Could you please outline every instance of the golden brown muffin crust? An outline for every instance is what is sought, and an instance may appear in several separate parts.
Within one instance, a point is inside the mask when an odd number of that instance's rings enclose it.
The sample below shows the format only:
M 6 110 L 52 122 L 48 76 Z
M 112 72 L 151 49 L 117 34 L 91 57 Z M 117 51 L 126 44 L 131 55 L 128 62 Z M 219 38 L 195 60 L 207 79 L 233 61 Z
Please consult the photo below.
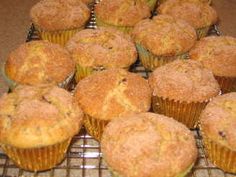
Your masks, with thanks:
M 210 26 L 215 23 L 216 23 L 217 19 L 217 14 L 215 10 L 209 5 L 196 0 L 167 0 L 167 1 L 160 5 L 157 10 L 161 14 L 167 14 L 172 16 L 177 19 L 181 19 L 186 21 L 187 22 L 196 29 L 201 28 L 208 26 Z
M 79 0 L 41 0 L 31 8 L 30 15 L 32 20 L 34 24 L 40 28 L 40 29 L 48 31 L 63 30 L 76 28 L 84 26 L 85 24 L 89 19 L 90 15 L 90 11 L 86 5 L 87 4 L 85 4 Z
M 76 85 L 75 96 L 77 101 L 80 106 L 85 113 L 97 119 L 110 120 L 123 114 L 134 112 L 145 112 L 150 109 L 151 99 L 151 92 L 149 87 L 147 81 L 140 76 L 136 74 L 128 72 L 122 69 L 107 69 L 109 70 L 99 72 L 87 77 L 79 82 L 77 86 Z
M 78 131 L 82 123 L 82 119 L 83 115 L 82 112 L 75 102 L 71 94 L 65 90 L 54 86 L 42 85 L 37 87 L 29 86 L 19 86 L 12 93 L 3 95 L 0 100 L 0 144 L 10 145 L 21 148 L 30 148 L 50 145 L 61 142 L 69 138 L 72 138 Z
M 27 84 L 32 85 L 50 83 L 55 83 L 57 84 L 62 82 L 68 77 L 74 73 L 75 64 L 71 58 L 69 52 L 62 47 L 57 44 L 53 44 L 46 41 L 34 41 L 26 43 L 21 45 L 16 49 L 12 51 L 7 59 L 5 66 L 5 71 L 7 76 L 14 81 L 21 84 Z
M 130 37 L 126 36 L 122 33 L 118 31 L 106 28 L 101 28 L 97 29 L 88 29 L 80 31 L 76 35 L 72 37 L 66 45 L 66 47 L 69 51 L 71 53 L 72 57 L 76 63 L 82 66 L 87 67 L 98 67 L 102 66 L 106 68 L 115 68 L 117 67 L 122 68 L 130 66 L 131 64 L 135 62 L 137 58 L 137 54 L 135 46 Z
M 214 36 L 209 36 L 211 37 L 206 37 L 197 42 L 196 44 L 190 52 L 190 58 L 196 60 L 200 61 L 205 67 L 211 70 L 212 70 L 213 74 L 217 76 L 236 77 L 236 38 L 227 36 L 222 36 L 218 37 Z
M 192 165 L 193 165 L 197 157 L 197 150 L 194 138 L 191 132 L 182 124 L 168 117 L 152 113 L 142 113 L 122 117 L 122 118 L 112 120 L 107 126 L 103 134 L 101 144 L 101 148 L 105 159 L 109 167 L 118 172 L 121 176 L 138 177 L 149 177 L 166 176 L 170 177 L 177 176 L 185 171 Z
M 179 101 L 194 102 L 199 102 L 206 101 L 213 97 L 218 95 L 220 91 L 220 88 L 211 71 L 203 67 L 201 63 L 196 61 L 190 60 L 177 60 L 173 62 L 165 65 L 158 68 L 153 72 L 149 78 L 149 83 L 155 97 L 156 96 L 177 100 Z
M 102 0 L 100 3 L 95 6 L 95 11 L 96 17 L 106 23 L 111 25 L 122 26 L 133 26 L 138 22 L 143 19 L 147 18 L 151 16 L 150 10 L 148 5 L 147 2 L 138 0 Z
M 202 113 L 200 117 L 200 119 L 201 127 L 206 137 L 215 142 L 225 146 L 232 150 L 236 151 L 236 97 L 236 92 L 233 92 L 219 96 L 215 98 L 207 105 L 205 109 Z
M 159 15 L 151 19 L 147 19 L 140 22 L 134 27 L 133 35 L 136 43 L 143 45 L 146 48 L 156 55 L 164 55 L 169 56 L 181 54 L 186 52 L 192 48 L 197 38 L 194 28 L 185 22 L 181 20 L 177 20 L 172 17 L 168 15 Z

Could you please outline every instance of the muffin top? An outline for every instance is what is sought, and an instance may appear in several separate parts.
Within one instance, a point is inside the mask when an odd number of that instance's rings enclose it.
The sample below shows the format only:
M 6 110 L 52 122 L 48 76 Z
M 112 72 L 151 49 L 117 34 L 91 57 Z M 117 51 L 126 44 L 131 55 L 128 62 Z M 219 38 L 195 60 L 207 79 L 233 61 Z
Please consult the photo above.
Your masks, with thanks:
M 44 30 L 52 31 L 57 30 L 61 30 L 77 28 L 83 26 L 89 19 L 90 15 L 90 11 L 87 6 L 87 5 L 82 2 L 79 0 L 41 0 L 31 8 L 30 15 L 33 22 L 33 23 L 41 29 Z
M 66 47 L 72 55 L 72 57 L 76 63 L 82 66 L 87 67 L 106 67 L 104 68 L 118 67 L 120 68 L 129 66 L 136 61 L 137 55 L 136 49 L 134 43 L 132 42 L 130 37 L 116 30 L 113 30 L 109 28 L 101 28 L 97 29 L 86 29 L 79 32 L 69 40 L 69 41 L 66 45 Z
M 192 27 L 187 23 L 181 20 L 177 20 L 172 17 L 168 15 L 158 15 L 152 19 L 147 19 L 140 22 L 134 27 L 133 34 L 135 42 L 142 45 L 156 55 L 164 55 L 169 56 L 181 54 L 188 51 L 194 45 L 197 38 L 196 33 L 193 27 Z
M 203 67 L 201 63 L 197 61 L 189 60 L 175 60 L 175 61 L 167 64 L 158 68 L 153 72 L 149 78 L 149 83 L 152 90 L 154 96 L 162 97 L 175 100 L 189 102 L 199 102 L 206 101 L 215 96 L 219 94 L 220 90 L 219 86 L 213 75 L 211 71 Z
M 6 61 L 5 68 L 6 75 L 12 80 L 18 83 L 23 84 L 27 84 L 32 85 L 48 83 L 55 83 L 57 84 L 62 82 L 74 72 L 75 65 L 73 61 L 70 56 L 69 52 L 62 47 L 57 44 L 53 44 L 46 41 L 34 41 L 26 43 L 19 46 L 18 48 L 11 52 Z
M 122 26 L 133 26 L 138 22 L 143 19 L 147 18 L 151 16 L 150 9 L 146 1 L 142 0 L 143 1 L 137 0 L 102 0 L 100 3 L 95 6 L 95 9 L 96 17 L 106 23 L 111 25 Z
M 89 115 L 97 119 L 109 120 L 127 113 L 134 112 L 145 112 L 150 109 L 151 99 L 151 93 L 150 89 L 146 80 L 140 76 L 136 74 L 128 72 L 122 69 L 107 69 L 109 70 L 102 71 L 89 76 L 79 82 L 75 90 L 75 96 L 78 103 L 84 112 Z
M 105 160 L 111 169 L 118 173 L 120 176 L 139 177 L 176 176 L 184 176 L 183 173 L 190 169 L 191 165 L 193 165 L 197 157 L 197 150 L 193 134 L 182 124 L 169 117 L 152 113 L 139 113 L 141 114 L 128 115 L 118 119 L 112 120 L 107 126 L 103 134 L 101 145 L 101 149 L 104 155 Z
M 183 19 L 196 29 L 201 28 L 208 26 L 210 26 L 215 23 L 216 23 L 217 19 L 217 15 L 215 10 L 209 5 L 206 3 L 202 3 L 201 1 L 195 0 L 167 0 L 167 1 L 160 5 L 157 10 L 161 14 L 167 14 L 172 16 L 178 19 Z
M 207 137 L 211 140 L 224 146 L 225 146 L 234 151 L 236 151 L 236 97 L 236 92 L 232 92 L 219 96 L 215 97 L 206 107 L 205 109 L 202 113 L 200 117 L 200 119 L 201 127 L 203 131 L 205 136 Z
M 77 133 L 81 125 L 83 114 L 79 107 L 74 102 L 74 100 L 71 94 L 65 90 L 51 85 L 43 85 L 39 86 L 19 86 L 11 93 L 3 95 L 0 99 L 0 143 L 2 144 L 9 145 L 21 148 L 29 148 L 45 146 L 58 143 L 70 138 Z
M 209 36 L 211 37 L 206 37 L 197 42 L 196 44 L 190 52 L 190 58 L 196 60 L 201 61 L 204 66 L 212 71 L 214 75 L 219 76 L 236 77 L 236 38 L 227 36 L 222 36 L 218 37 L 214 36 Z

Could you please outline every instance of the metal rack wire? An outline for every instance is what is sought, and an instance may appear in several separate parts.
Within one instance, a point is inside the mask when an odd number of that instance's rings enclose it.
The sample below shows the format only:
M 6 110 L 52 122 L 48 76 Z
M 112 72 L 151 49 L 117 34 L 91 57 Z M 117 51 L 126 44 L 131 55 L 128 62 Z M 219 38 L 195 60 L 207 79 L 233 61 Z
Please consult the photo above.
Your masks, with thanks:
M 11 160 L 0 150 L 0 177 L 21 177 L 25 176 L 52 177 L 110 177 L 110 174 L 107 168 L 106 164 L 103 159 L 99 143 L 86 133 L 86 129 L 82 128 L 79 134 L 74 137 L 70 147 L 63 162 L 58 165 L 52 169 L 47 171 L 41 172 L 36 173 L 22 170 L 15 166 Z M 199 153 L 197 161 L 192 170 L 187 177 L 236 177 L 236 174 L 229 174 L 224 172 L 213 165 L 208 161 L 202 141 L 202 137 L 198 129 L 191 130 L 195 137 Z M 148 78 L 149 72 L 145 70 L 138 60 L 131 68 L 131 72 L 137 73 L 146 78 Z M 32 24 L 28 33 L 26 42 L 39 39 L 37 32 Z M 92 7 L 91 19 L 88 24 L 88 28 L 95 28 L 96 26 L 94 12 Z M 216 25 L 209 31 L 209 35 L 220 35 Z

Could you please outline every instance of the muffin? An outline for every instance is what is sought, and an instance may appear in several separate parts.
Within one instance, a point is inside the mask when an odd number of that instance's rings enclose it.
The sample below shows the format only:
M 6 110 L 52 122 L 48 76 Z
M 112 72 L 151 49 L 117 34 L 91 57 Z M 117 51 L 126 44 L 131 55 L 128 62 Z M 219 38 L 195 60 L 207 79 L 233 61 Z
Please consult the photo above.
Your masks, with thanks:
M 39 171 L 49 169 L 62 161 L 73 136 L 78 133 L 82 123 L 82 119 L 83 115 L 82 112 L 75 102 L 71 94 L 63 89 L 49 85 L 41 85 L 39 86 L 19 86 L 11 93 L 3 95 L 0 99 L 0 140 L 1 148 L 16 165 L 23 169 L 33 171 Z
M 68 51 L 63 48 L 57 44 L 53 44 L 46 41 L 33 41 L 26 43 L 22 44 L 16 49 L 11 52 L 8 57 L 5 64 L 5 71 L 6 79 L 8 82 L 10 87 L 13 88 L 18 84 L 22 84 L 33 85 L 53 83 L 65 88 L 69 87 L 69 83 L 73 76 L 75 68 L 75 64 L 72 59 Z
M 122 33 L 118 31 L 111 29 L 103 28 L 98 29 L 89 29 L 83 30 L 79 32 L 73 37 L 69 41 L 66 45 L 66 47 L 71 54 L 73 59 L 76 64 L 76 78 L 77 82 L 83 78 L 97 71 L 100 71 L 109 68 L 120 68 L 129 69 L 129 66 L 135 62 L 137 58 L 137 52 L 134 44 L 129 36 L 126 36 Z
M 107 126 L 102 137 L 101 146 L 101 150 L 104 156 L 104 158 L 113 174 L 114 177 L 168 177 L 184 177 L 192 168 L 197 157 L 197 149 L 193 134 L 187 128 L 187 127 L 171 118 L 165 116 L 152 113 L 140 113 L 138 114 L 124 116 L 121 118 L 112 120 Z
M 149 83 L 153 93 L 152 98 L 152 105 L 154 112 L 155 112 L 169 116 L 183 123 L 190 128 L 195 128 L 199 118 L 201 112 L 209 101 L 212 98 L 218 95 L 220 91 L 220 88 L 211 71 L 203 67 L 200 62 L 195 61 L 191 60 L 177 60 L 171 63 L 170 63 L 158 68 L 153 72 L 149 78 Z
M 187 58 L 187 52 L 194 46 L 196 39 L 197 41 L 195 29 L 185 22 L 181 20 L 177 20 L 170 16 L 166 15 L 158 15 L 152 19 L 147 19 L 140 22 L 136 25 L 133 31 L 133 35 L 139 55 L 141 61 L 144 67 L 149 70 L 153 70 L 158 67 L 170 62 L 176 59 L 182 59 Z
M 87 130 L 87 132 L 99 141 L 100 141 L 104 128 L 110 120 L 128 113 L 135 112 L 145 112 L 149 110 L 151 105 L 151 92 L 147 81 L 140 76 L 122 69 L 107 69 L 109 70 L 102 71 L 89 76 L 81 80 L 76 87 L 75 92 L 75 97 L 77 102 L 85 114 L 84 125 Z
M 217 22 L 217 16 L 216 12 L 211 6 L 206 3 L 204 3 L 194 0 L 169 0 L 164 3 L 160 5 L 158 9 L 158 13 L 163 14 L 167 14 L 172 16 L 177 19 L 183 19 L 195 28 L 198 38 L 199 39 L 206 36 L 211 26 Z
M 85 28 L 86 24 L 89 20 L 90 16 L 90 11 L 86 4 L 85 4 L 79 0 L 41 0 L 31 8 L 30 15 L 34 25 L 39 33 L 40 39 L 47 40 L 51 42 L 56 43 L 63 45 L 77 32 L 84 28 Z
M 202 113 L 200 117 L 201 128 L 203 136 L 203 139 L 209 159 L 218 167 L 222 169 L 227 172 L 236 173 L 236 118 L 235 120 L 236 114 L 236 92 L 226 94 L 222 95 L 215 98 L 207 105 L 205 110 Z
M 223 93 L 234 91 L 236 91 L 236 38 L 225 36 L 215 37 L 217 36 L 212 36 L 210 37 L 202 38 L 194 47 L 190 52 L 190 57 L 191 59 L 201 61 L 204 66 L 212 71 L 220 86 Z
M 115 28 L 121 31 L 129 34 L 132 32 L 134 25 L 143 19 L 148 18 L 151 16 L 150 9 L 148 5 L 145 1 L 129 0 L 103 0 L 99 3 L 95 7 L 96 20 L 97 26 L 102 26 Z

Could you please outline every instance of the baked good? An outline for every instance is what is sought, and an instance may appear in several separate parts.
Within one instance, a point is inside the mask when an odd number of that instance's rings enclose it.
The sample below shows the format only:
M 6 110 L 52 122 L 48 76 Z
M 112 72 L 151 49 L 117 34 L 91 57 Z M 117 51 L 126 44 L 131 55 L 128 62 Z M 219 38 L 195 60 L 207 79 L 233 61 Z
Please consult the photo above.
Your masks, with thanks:
M 90 17 L 90 11 L 86 4 L 85 4 L 79 0 L 41 0 L 32 7 L 30 11 L 30 15 L 34 25 L 39 33 L 39 35 L 43 40 L 47 40 L 51 42 L 56 43 L 63 45 L 77 32 L 84 28 Z
M 77 134 L 81 126 L 82 122 L 83 113 L 75 102 L 71 94 L 65 90 L 56 86 L 48 85 L 43 85 L 39 86 L 19 86 L 11 93 L 3 95 L 0 99 L 0 143 L 2 149 L 15 164 L 21 168 L 32 171 L 39 171 L 49 169 L 53 167 L 57 164 L 62 161 L 72 138 L 76 134 Z
M 22 44 L 16 49 L 11 52 L 8 57 L 6 61 L 5 68 L 5 74 L 9 81 L 14 81 L 9 87 L 13 88 L 15 84 L 25 84 L 29 85 L 46 84 L 51 83 L 58 84 L 66 88 L 68 85 L 70 80 L 74 73 L 75 64 L 71 58 L 69 52 L 57 44 L 53 44 L 46 41 L 42 41 L 34 41 Z
M 193 27 L 192 27 L 187 23 L 181 20 L 177 20 L 170 16 L 166 15 L 159 15 L 151 19 L 147 19 L 140 22 L 136 25 L 133 31 L 133 35 L 139 55 L 141 61 L 144 67 L 149 70 L 153 70 L 158 67 L 179 58 L 186 58 L 188 51 L 192 48 L 196 41 L 196 33 Z
M 236 127 L 236 92 L 232 92 L 219 96 L 215 97 L 206 107 L 202 113 L 200 117 L 200 122 L 202 134 L 203 134 L 203 138 L 207 153 L 210 160 L 213 164 L 227 172 L 236 173 L 236 131 L 235 133 Z
M 114 176 L 135 177 L 174 177 L 183 177 L 191 170 L 197 157 L 197 150 L 195 141 L 192 133 L 187 128 L 187 127 L 171 118 L 162 115 L 151 113 L 141 113 L 132 115 L 124 116 L 121 118 L 112 120 L 107 126 L 104 132 L 101 143 L 101 150 L 106 161 Z
M 96 29 L 86 29 L 79 32 L 69 40 L 66 46 L 76 64 L 76 78 L 77 82 L 83 78 L 97 71 L 103 70 L 109 68 L 120 68 L 129 69 L 129 66 L 135 62 L 137 58 L 137 52 L 134 44 L 129 36 L 123 34 L 123 33 L 113 29 L 105 28 L 100 28 Z
M 132 112 L 145 112 L 149 110 L 151 105 L 151 92 L 147 81 L 140 76 L 122 69 L 107 69 L 109 70 L 102 71 L 89 76 L 81 80 L 77 85 L 75 91 L 75 97 L 77 102 L 84 112 L 85 114 L 84 124 L 89 134 L 93 136 L 95 139 L 100 140 L 104 128 L 109 121 L 114 118 Z
M 134 25 L 143 19 L 148 18 L 151 16 L 150 9 L 147 3 L 143 1 L 131 0 L 103 0 L 99 3 L 95 7 L 96 20 L 97 26 L 103 26 L 115 28 L 121 31 L 129 34 L 132 32 Z
M 236 91 L 236 38 L 228 36 L 219 36 L 221 37 L 214 36 L 210 36 L 208 37 L 202 38 L 192 49 L 189 54 L 191 59 L 200 61 L 205 67 L 212 71 L 220 86 L 223 93 L 234 91 Z
M 220 93 L 220 88 L 211 71 L 203 67 L 200 62 L 191 60 L 177 60 L 158 68 L 153 72 L 149 78 L 149 83 L 153 93 L 152 100 L 152 104 L 154 112 L 155 112 L 169 116 L 185 124 L 190 128 L 194 128 L 198 122 L 199 116 L 201 112 L 209 101 L 211 99 L 216 96 Z
M 199 39 L 206 36 L 209 30 L 210 26 L 216 23 L 217 21 L 217 14 L 216 12 L 209 4 L 194 0 L 167 0 L 165 3 L 161 4 L 158 8 L 158 13 L 163 14 L 167 14 L 172 16 L 177 19 L 182 19 L 189 23 L 190 25 L 194 27 L 197 33 L 198 39 Z

